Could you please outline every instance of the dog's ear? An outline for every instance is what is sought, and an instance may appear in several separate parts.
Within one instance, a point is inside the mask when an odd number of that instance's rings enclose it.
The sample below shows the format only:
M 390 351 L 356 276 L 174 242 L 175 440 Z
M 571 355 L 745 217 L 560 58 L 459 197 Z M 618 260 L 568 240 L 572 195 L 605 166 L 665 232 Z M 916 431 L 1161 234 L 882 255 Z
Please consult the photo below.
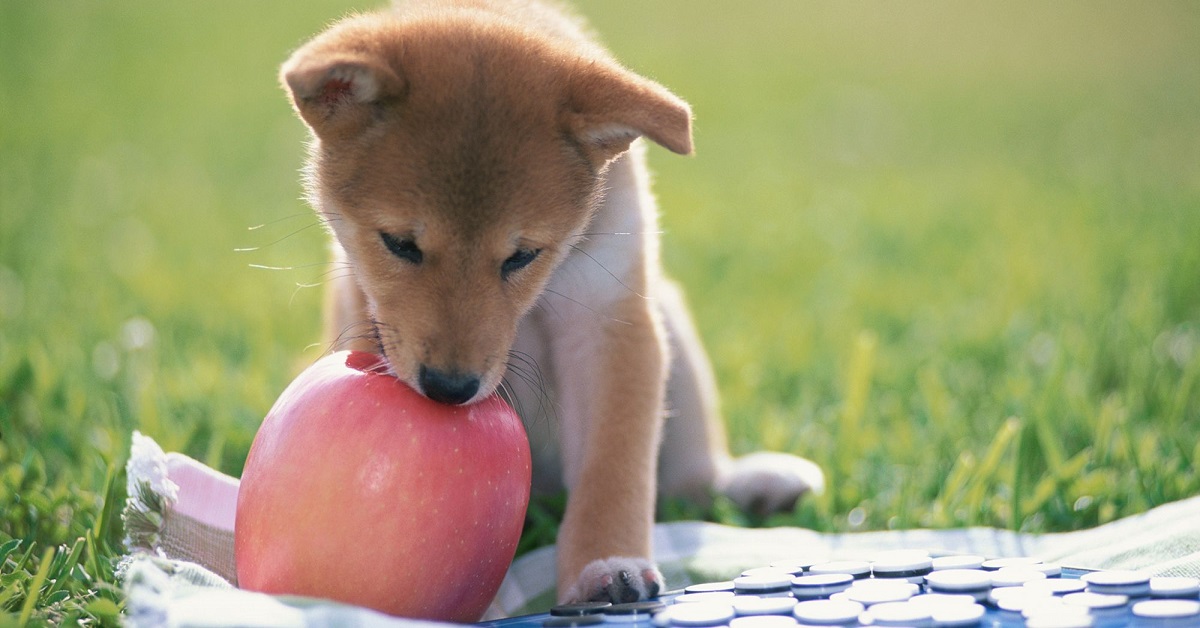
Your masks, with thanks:
M 588 65 L 584 71 L 572 75 L 565 112 L 565 124 L 593 161 L 603 164 L 627 150 L 632 142 L 640 136 L 645 136 L 671 151 L 680 154 L 691 154 L 693 150 L 691 124 L 691 111 L 688 105 L 659 84 L 622 69 L 597 62 Z
M 318 136 L 325 137 L 331 134 L 361 131 L 370 121 L 376 105 L 400 98 L 404 90 L 404 80 L 383 61 L 367 53 L 323 50 L 317 41 L 297 51 L 282 67 L 280 74 L 281 83 L 290 94 L 295 110 Z

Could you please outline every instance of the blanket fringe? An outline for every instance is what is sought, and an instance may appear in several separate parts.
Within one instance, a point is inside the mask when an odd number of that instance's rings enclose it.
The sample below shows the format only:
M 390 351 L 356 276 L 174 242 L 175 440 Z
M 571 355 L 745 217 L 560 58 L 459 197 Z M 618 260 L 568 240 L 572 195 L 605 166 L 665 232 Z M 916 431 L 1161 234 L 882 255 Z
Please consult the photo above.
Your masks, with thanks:
M 166 455 L 155 441 L 135 430 L 132 437 L 131 456 L 126 466 L 127 476 L 127 498 L 122 514 L 126 535 L 124 540 L 127 550 L 132 553 L 141 552 L 161 554 L 160 545 L 165 513 L 177 501 L 179 488 L 177 484 L 169 479 Z

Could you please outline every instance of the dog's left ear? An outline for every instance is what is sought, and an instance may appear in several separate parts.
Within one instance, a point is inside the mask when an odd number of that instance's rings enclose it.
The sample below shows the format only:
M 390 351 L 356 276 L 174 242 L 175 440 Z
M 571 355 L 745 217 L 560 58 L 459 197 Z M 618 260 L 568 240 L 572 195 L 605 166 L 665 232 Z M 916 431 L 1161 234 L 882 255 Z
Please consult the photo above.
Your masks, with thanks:
M 645 136 L 675 153 L 687 155 L 693 152 L 690 106 L 660 85 L 620 68 L 600 63 L 592 63 L 572 77 L 564 117 L 565 124 L 595 163 L 604 164 L 627 150 L 632 142 L 640 136 Z
M 402 81 L 391 69 L 372 59 L 348 55 L 337 55 L 320 57 L 296 55 L 284 66 L 280 77 L 290 93 L 297 112 L 319 136 L 325 136 L 333 133 L 360 131 L 366 126 L 370 118 L 372 105 L 394 97 L 402 90 Z
M 405 90 L 405 81 L 383 55 L 371 51 L 369 30 L 359 24 L 371 25 L 370 16 L 336 26 L 299 49 L 283 65 L 280 72 L 281 83 L 289 94 L 297 112 L 317 135 L 324 138 L 336 135 L 360 133 L 368 126 L 378 105 L 399 101 Z

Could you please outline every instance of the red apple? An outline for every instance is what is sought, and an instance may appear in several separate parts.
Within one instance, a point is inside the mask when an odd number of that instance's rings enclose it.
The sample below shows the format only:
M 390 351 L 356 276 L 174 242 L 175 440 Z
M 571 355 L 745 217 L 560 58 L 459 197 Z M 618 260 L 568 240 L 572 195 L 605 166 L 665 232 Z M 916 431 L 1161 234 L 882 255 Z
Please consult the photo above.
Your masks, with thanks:
M 491 602 L 515 553 L 528 503 L 531 478 L 530 450 L 523 426 L 512 408 L 496 395 L 465 407 L 432 402 L 386 372 L 382 358 L 364 352 L 340 352 L 322 359 L 299 375 L 281 395 L 261 425 L 247 458 L 238 496 L 235 531 L 235 551 L 238 585 L 247 590 L 328 598 L 400 616 L 462 622 L 477 621 Z

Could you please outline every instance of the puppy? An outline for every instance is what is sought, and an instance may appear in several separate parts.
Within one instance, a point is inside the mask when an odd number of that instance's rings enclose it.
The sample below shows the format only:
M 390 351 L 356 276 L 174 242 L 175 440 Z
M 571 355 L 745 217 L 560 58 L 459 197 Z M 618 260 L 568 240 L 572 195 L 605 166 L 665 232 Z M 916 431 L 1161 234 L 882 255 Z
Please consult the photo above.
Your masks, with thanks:
M 521 0 L 413 1 L 379 13 L 354 16 L 337 23 L 292 54 L 280 74 L 297 112 L 313 133 L 305 177 L 310 200 L 333 236 L 334 275 L 327 292 L 325 335 L 331 346 L 383 352 L 395 375 L 432 400 L 467 405 L 501 388 L 526 422 L 535 461 L 535 491 L 568 490 L 569 501 L 558 539 L 558 588 L 560 601 L 606 600 L 625 602 L 655 596 L 665 585 L 650 557 L 656 493 L 706 499 L 715 488 L 747 508 L 769 511 L 790 508 L 802 493 L 822 487 L 819 468 L 794 456 L 761 453 L 734 460 L 727 451 L 711 372 L 678 289 L 664 278 L 660 264 L 656 208 L 647 176 L 642 136 L 682 156 L 693 152 L 690 107 L 665 88 L 622 67 L 563 8 Z

